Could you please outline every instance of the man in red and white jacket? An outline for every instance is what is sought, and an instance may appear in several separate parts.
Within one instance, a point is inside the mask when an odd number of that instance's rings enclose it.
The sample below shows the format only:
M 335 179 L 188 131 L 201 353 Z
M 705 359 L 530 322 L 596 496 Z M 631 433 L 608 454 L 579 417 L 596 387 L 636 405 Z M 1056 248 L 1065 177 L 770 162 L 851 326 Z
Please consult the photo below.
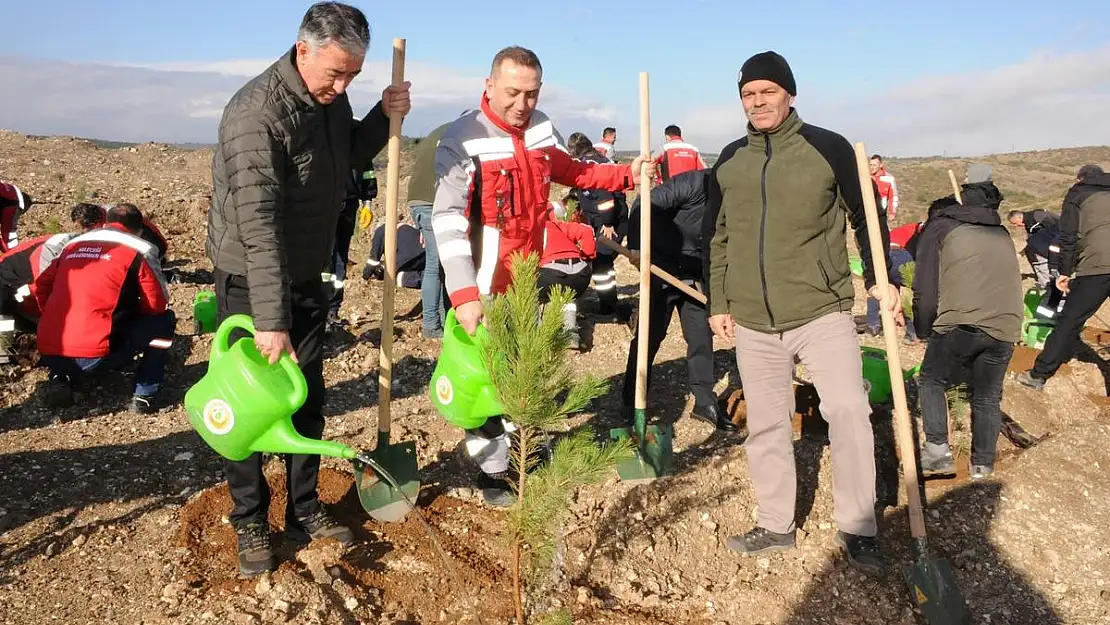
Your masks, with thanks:
M 29 209 L 33 202 L 32 197 L 13 184 L 0 181 L 0 253 L 6 252 L 18 245 L 18 222 L 20 217 Z
M 35 284 L 36 295 L 42 314 L 38 329 L 38 348 L 51 372 L 48 406 L 61 407 L 72 403 L 74 387 L 84 375 L 113 370 L 130 362 L 136 354 L 143 353 L 135 375 L 135 390 L 130 407 L 136 412 L 148 413 L 157 411 L 157 394 L 163 378 L 167 351 L 172 344 L 175 326 L 175 315 L 168 308 L 168 289 L 162 274 L 155 247 L 138 236 L 142 229 L 142 215 L 134 206 L 120 205 L 108 210 L 106 226 L 73 238 Z
M 563 307 L 564 327 L 569 334 L 570 349 L 580 349 L 580 341 L 578 329 L 576 300 L 584 294 L 590 285 L 592 274 L 592 260 L 598 256 L 594 230 L 586 224 L 572 221 L 561 221 L 553 216 L 549 216 L 544 235 L 543 251 L 540 261 L 538 284 L 541 290 L 541 302 L 545 304 L 549 301 L 551 288 L 559 285 L 564 286 L 573 293 L 574 298 Z
M 664 133 L 666 140 L 662 148 L 662 152 L 656 159 L 657 171 L 655 179 L 656 184 L 665 182 L 673 177 L 685 172 L 708 168 L 698 149 L 684 140 L 681 135 L 681 129 L 676 125 L 670 125 L 665 128 Z
M 615 127 L 606 127 L 603 131 L 601 140 L 593 144 L 594 149 L 603 156 L 615 163 L 615 143 L 617 134 Z
M 870 156 L 869 167 L 872 178 L 878 186 L 881 202 L 881 207 L 887 211 L 887 221 L 892 224 L 896 216 L 899 205 L 899 198 L 895 178 L 886 171 L 882 157 L 877 154 Z
M 99 205 L 80 203 L 73 207 L 70 214 L 76 231 L 42 236 L 27 240 L 0 256 L 0 295 L 4 315 L 17 315 L 33 326 L 37 325 L 41 312 L 35 295 L 36 291 L 35 282 L 48 268 L 72 239 L 103 224 Z
M 537 109 L 543 68 L 533 51 L 514 46 L 500 50 L 493 60 L 479 110 L 456 119 L 445 131 L 435 152 L 437 187 L 432 213 L 432 224 L 450 302 L 460 325 L 473 335 L 482 319 L 482 296 L 503 293 L 511 283 L 510 258 L 514 252 L 542 254 L 545 227 L 548 220 L 550 183 L 554 181 L 574 188 L 622 191 L 633 189 L 644 160 L 637 157 L 630 166 L 586 163 L 571 158 L 551 121 Z M 505 480 L 509 463 L 509 431 L 516 428 L 502 418 L 492 418 L 479 428 L 467 430 L 466 443 L 468 452 L 481 469 L 479 485 L 488 504 L 499 506 L 511 505 L 516 498 Z

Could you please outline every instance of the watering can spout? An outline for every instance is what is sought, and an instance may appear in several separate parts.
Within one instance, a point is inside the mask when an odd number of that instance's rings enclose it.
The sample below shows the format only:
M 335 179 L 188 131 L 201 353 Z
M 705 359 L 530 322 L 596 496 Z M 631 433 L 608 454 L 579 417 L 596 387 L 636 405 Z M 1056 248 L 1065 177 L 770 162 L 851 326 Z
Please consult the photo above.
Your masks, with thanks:
M 251 445 L 252 451 L 257 452 L 308 455 L 316 455 L 346 459 L 354 459 L 358 452 L 350 447 L 339 442 L 313 439 L 302 436 L 293 429 L 291 422 L 283 420 L 277 422 Z

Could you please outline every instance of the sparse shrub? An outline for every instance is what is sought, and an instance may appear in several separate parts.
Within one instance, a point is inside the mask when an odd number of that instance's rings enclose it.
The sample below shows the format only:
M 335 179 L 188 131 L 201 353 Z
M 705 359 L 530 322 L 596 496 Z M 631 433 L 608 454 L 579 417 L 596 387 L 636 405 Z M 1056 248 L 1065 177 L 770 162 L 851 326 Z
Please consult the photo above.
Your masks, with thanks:
M 578 487 L 600 482 L 619 460 L 631 455 L 631 447 L 626 441 L 598 444 L 589 428 L 579 429 L 556 442 L 546 463 L 540 461 L 549 450 L 549 430 L 608 391 L 608 382 L 590 373 L 573 381 L 567 361 L 568 336 L 563 326 L 562 308 L 574 298 L 570 290 L 562 286 L 552 289 L 548 305 L 541 306 L 538 282 L 539 256 L 515 254 L 510 265 L 515 280 L 504 295 L 493 297 L 485 309 L 489 338 L 485 352 L 490 377 L 510 421 L 518 427 L 512 449 L 512 484 L 518 500 L 508 512 L 506 535 L 511 549 L 514 605 L 517 625 L 524 625 L 535 606 L 525 602 L 545 604 L 544 571 L 550 571 L 558 541 L 556 537 L 569 506 L 569 497 Z M 544 624 L 569 623 L 565 614 L 538 614 Z

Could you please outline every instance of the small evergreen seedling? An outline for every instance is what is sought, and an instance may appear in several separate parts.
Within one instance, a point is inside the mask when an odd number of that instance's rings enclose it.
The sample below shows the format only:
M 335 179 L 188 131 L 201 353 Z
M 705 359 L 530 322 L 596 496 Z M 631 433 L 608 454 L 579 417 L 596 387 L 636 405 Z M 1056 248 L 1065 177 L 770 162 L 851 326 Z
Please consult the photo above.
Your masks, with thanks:
M 902 291 L 903 295 L 903 309 L 905 318 L 910 321 L 913 317 L 913 291 L 912 291 L 915 275 L 915 263 L 911 261 L 904 264 L 899 267 L 899 273 L 902 279 L 903 287 Z
M 627 442 L 598 444 L 589 428 L 578 429 L 555 444 L 546 463 L 539 461 L 549 450 L 548 431 L 608 391 L 608 382 L 589 373 L 575 380 L 567 362 L 568 335 L 563 326 L 562 308 L 574 298 L 571 290 L 559 285 L 549 292 L 549 303 L 541 307 L 538 281 L 539 261 L 536 255 L 521 256 L 518 252 L 511 260 L 513 283 L 504 295 L 493 297 L 485 308 L 485 324 L 489 333 L 485 357 L 492 382 L 505 409 L 505 418 L 516 426 L 512 448 L 512 483 L 518 502 L 508 511 L 507 536 L 512 554 L 513 594 L 517 625 L 526 625 L 525 586 L 532 587 L 550 567 L 556 548 L 558 530 L 569 507 L 569 498 L 577 487 L 600 482 L 619 460 L 632 454 Z M 540 615 L 545 623 L 568 623 L 565 613 Z

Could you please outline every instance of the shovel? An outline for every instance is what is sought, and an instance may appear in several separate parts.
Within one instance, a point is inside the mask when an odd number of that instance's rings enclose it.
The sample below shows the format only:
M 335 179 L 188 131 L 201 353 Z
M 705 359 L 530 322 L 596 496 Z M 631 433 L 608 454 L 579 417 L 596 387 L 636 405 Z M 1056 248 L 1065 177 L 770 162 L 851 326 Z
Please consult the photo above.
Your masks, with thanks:
M 918 468 L 898 348 L 893 314 L 884 306 L 879 306 L 887 350 L 887 361 L 894 401 L 895 424 L 905 489 L 907 493 L 909 518 L 915 561 L 904 569 L 904 576 L 912 599 L 930 625 L 970 625 L 970 614 L 956 582 L 952 568 L 946 560 L 930 558 L 918 479 Z M 885 251 L 879 229 L 879 223 L 865 145 L 861 142 L 854 145 L 861 192 L 864 203 L 872 259 L 877 285 L 884 294 L 889 287 Z
M 376 448 L 372 451 L 363 453 L 355 464 L 355 481 L 360 503 L 369 515 L 382 522 L 394 522 L 405 518 L 419 492 L 420 484 L 417 475 L 416 442 L 390 443 L 392 359 L 396 265 L 397 203 L 398 199 L 402 118 L 397 115 L 390 117 L 386 194 L 385 257 L 379 374 L 378 437 Z M 404 80 L 405 39 L 394 39 L 392 79 L 393 86 L 399 86 Z
M 692 298 L 702 304 L 707 304 L 706 296 L 688 285 L 670 273 L 662 269 L 655 265 L 650 265 L 650 269 L 651 273 L 662 279 Z M 640 256 L 634 253 L 612 240 L 605 237 L 599 237 L 598 243 L 607 248 L 624 256 L 630 260 L 637 263 L 641 262 Z
M 670 473 L 673 450 L 673 427 L 669 425 L 646 425 L 646 417 L 648 333 L 650 288 L 651 246 L 651 209 L 650 204 L 651 178 L 643 169 L 640 174 L 641 222 L 641 239 L 640 280 L 637 363 L 633 428 L 614 428 L 609 432 L 613 440 L 631 439 L 635 447 L 635 456 L 619 462 L 616 469 L 621 480 L 637 482 L 651 480 Z M 650 158 L 649 76 L 643 71 L 640 75 L 641 151 L 644 159 Z

